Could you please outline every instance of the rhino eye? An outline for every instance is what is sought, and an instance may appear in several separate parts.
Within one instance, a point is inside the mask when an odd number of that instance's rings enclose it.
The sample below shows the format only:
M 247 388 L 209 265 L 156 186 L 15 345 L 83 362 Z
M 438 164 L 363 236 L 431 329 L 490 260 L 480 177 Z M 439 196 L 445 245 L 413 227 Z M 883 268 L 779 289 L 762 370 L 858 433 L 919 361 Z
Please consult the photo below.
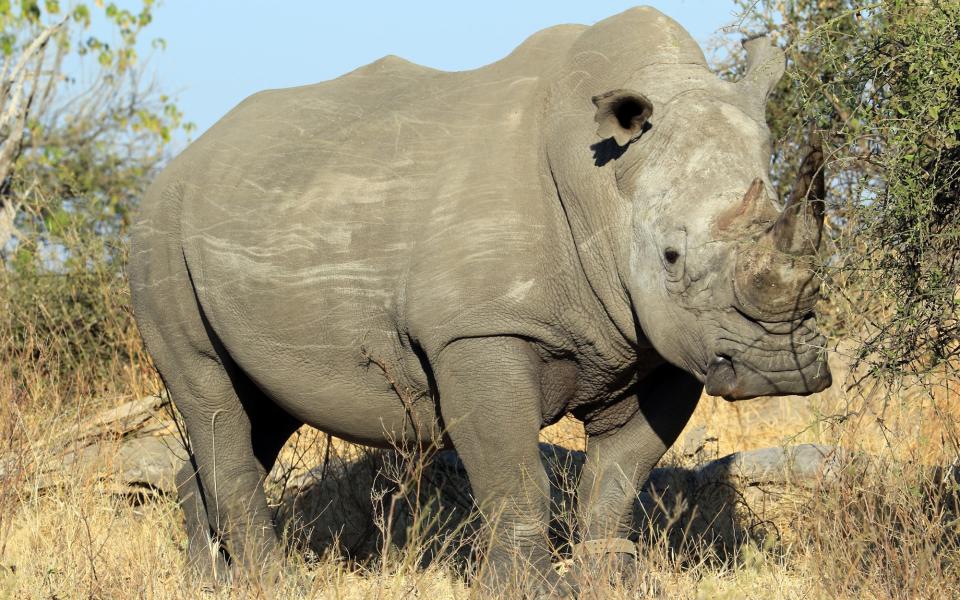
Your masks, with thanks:
M 687 241 L 687 231 L 683 228 L 675 228 L 666 223 L 661 230 L 659 244 L 663 274 L 667 284 L 680 289 L 685 276 L 685 269 Z

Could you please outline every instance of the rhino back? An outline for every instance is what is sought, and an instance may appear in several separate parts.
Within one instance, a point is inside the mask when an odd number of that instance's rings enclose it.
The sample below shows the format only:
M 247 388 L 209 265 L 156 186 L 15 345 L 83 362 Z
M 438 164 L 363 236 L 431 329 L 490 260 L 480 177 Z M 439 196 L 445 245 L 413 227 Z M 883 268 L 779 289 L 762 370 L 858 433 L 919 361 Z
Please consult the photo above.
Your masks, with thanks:
M 537 294 L 556 295 L 554 280 L 574 253 L 548 174 L 543 171 L 540 128 L 544 83 L 582 27 L 562 26 L 538 33 L 502 61 L 473 71 L 449 73 L 423 67 L 389 56 L 335 80 L 297 88 L 262 92 L 248 98 L 181 154 L 168 168 L 161 181 L 178 189 L 181 243 L 204 314 L 238 363 L 249 371 L 267 355 L 302 365 L 306 357 L 347 348 L 354 367 L 361 346 L 380 353 L 388 360 L 411 361 L 404 349 L 404 331 L 415 328 L 426 343 L 440 343 L 454 328 L 512 327 L 510 320 L 529 322 L 514 306 L 548 306 L 550 302 L 530 302 Z M 151 194 L 149 198 L 169 198 L 171 194 Z

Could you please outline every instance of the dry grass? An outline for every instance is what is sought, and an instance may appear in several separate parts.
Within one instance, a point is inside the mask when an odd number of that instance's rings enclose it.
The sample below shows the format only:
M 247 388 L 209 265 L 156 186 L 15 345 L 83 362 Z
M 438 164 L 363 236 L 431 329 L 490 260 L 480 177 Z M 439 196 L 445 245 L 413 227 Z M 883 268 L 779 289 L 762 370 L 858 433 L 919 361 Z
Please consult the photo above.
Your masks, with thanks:
M 449 537 L 424 510 L 419 519 L 390 523 L 385 502 L 396 496 L 381 495 L 379 503 L 370 500 L 369 485 L 375 477 L 403 479 L 402 467 L 374 461 L 366 451 L 335 440 L 328 453 L 325 436 L 305 427 L 288 445 L 269 486 L 282 518 L 293 500 L 281 498 L 284 485 L 332 455 L 340 470 L 367 463 L 365 476 L 354 470 L 339 494 L 367 507 L 379 526 L 367 530 L 363 552 L 349 543 L 350 529 L 341 530 L 342 539 L 314 542 L 313 549 L 292 551 L 275 586 L 265 589 L 240 582 L 211 591 L 190 578 L 184 567 L 185 540 L 178 507 L 172 498 L 122 496 L 92 473 L 73 472 L 66 485 L 38 493 L 39 466 L 66 424 L 105 406 L 66 393 L 78 385 L 43 378 L 50 370 L 20 368 L 17 373 L 35 373 L 34 379 L 14 381 L 8 364 L 0 372 L 0 449 L 6 473 L 0 483 L 0 598 L 417 598 L 477 598 L 479 592 L 469 586 L 474 532 L 460 522 L 460 537 Z M 819 397 L 757 400 L 733 404 L 705 396 L 667 463 L 689 466 L 696 461 L 746 449 L 804 442 L 835 444 L 881 456 L 894 466 L 869 473 L 851 472 L 840 486 L 819 490 L 798 490 L 788 520 L 793 532 L 781 540 L 745 539 L 720 547 L 708 539 L 678 539 L 661 528 L 643 533 L 643 572 L 652 573 L 667 598 L 893 598 L 960 597 L 960 554 L 954 498 L 932 483 L 920 463 L 949 465 L 957 455 L 958 382 L 945 375 L 934 385 L 896 391 L 874 389 L 861 393 L 843 391 L 843 369 L 837 369 L 838 386 Z M 107 403 L 118 403 L 157 389 L 142 355 L 133 350 L 111 367 L 117 385 Z M 542 432 L 543 440 L 580 450 L 585 442 L 581 425 L 568 419 Z M 609 584 L 602 574 L 584 587 L 584 598 L 643 598 L 643 592 Z M 314 508 L 333 520 L 351 517 Z M 294 521 L 290 531 L 304 530 L 303 523 Z

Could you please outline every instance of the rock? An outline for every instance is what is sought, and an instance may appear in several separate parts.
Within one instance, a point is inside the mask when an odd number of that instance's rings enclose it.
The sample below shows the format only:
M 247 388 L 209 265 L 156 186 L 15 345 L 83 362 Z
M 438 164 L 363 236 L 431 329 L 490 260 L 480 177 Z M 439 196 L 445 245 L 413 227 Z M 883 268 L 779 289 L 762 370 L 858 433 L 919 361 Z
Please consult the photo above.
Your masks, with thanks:
M 37 455 L 44 457 L 38 467 L 40 472 L 35 489 L 39 491 L 59 486 L 81 473 L 104 480 L 115 493 L 131 494 L 150 490 L 165 494 L 174 494 L 176 490 L 174 475 L 186 459 L 187 455 L 169 410 L 169 400 L 159 396 L 148 396 L 105 411 L 69 430 L 66 437 L 57 444 L 38 449 Z M 0 478 L 5 477 L 4 468 L 0 463 Z

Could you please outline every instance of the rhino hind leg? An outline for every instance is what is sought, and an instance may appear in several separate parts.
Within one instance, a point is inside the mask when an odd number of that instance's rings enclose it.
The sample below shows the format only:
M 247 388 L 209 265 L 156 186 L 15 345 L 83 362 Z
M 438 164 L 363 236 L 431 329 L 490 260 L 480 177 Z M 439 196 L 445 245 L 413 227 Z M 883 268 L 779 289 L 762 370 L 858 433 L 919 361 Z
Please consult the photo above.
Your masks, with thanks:
M 229 572 L 226 554 L 220 551 L 219 545 L 216 540 L 214 531 L 209 521 L 206 506 L 206 502 L 194 459 L 192 456 L 177 473 L 176 478 L 180 506 L 185 518 L 185 528 L 187 536 L 187 564 L 206 581 L 223 581 Z
M 203 573 L 226 579 L 228 563 L 239 564 L 252 576 L 257 577 L 263 566 L 272 562 L 264 559 L 278 550 L 278 540 L 263 488 L 263 481 L 281 447 L 300 423 L 273 404 L 232 359 L 204 314 L 180 238 L 182 188 L 161 176 L 144 202 L 141 221 L 137 224 L 128 267 L 134 311 L 143 340 L 185 424 L 191 448 L 191 462 L 177 477 L 187 527 L 190 561 Z
M 249 530 L 228 532 L 223 509 L 226 505 L 217 492 L 222 483 L 215 479 L 216 486 L 207 484 L 201 475 L 196 454 L 192 452 L 190 458 L 177 475 L 179 502 L 183 511 L 188 542 L 187 564 L 204 580 L 211 582 L 225 582 L 229 576 L 234 554 L 242 552 L 232 538 L 244 536 L 239 542 L 253 545 L 256 559 L 273 552 L 275 543 L 272 518 L 269 523 L 256 513 L 251 513 L 251 524 L 255 519 L 263 529 L 267 540 L 251 540 Z M 301 424 L 271 405 L 256 390 L 245 393 L 246 398 L 255 398 L 258 402 L 245 402 L 252 417 L 250 437 L 259 480 L 254 490 L 240 491 L 239 497 L 250 497 L 250 506 L 258 506 L 265 475 L 272 467 L 284 442 Z M 250 509 L 243 506 L 241 520 Z M 246 565 L 258 569 L 260 564 Z M 251 563 L 249 556 L 244 562 Z
M 268 399 L 233 361 L 205 318 L 195 295 L 185 264 L 171 259 L 172 271 L 153 276 L 164 285 L 156 285 L 153 295 L 135 294 L 135 308 L 141 333 L 176 407 L 182 415 L 190 443 L 191 461 L 178 476 L 180 499 L 186 521 L 190 561 L 201 574 L 224 580 L 239 568 L 246 577 L 260 579 L 280 563 L 272 558 L 279 553 L 278 538 L 264 492 L 263 482 L 284 442 L 300 424 Z
M 178 475 L 177 482 L 188 538 L 188 559 L 201 575 L 222 581 L 238 566 L 245 576 L 258 580 L 270 575 L 267 571 L 276 568 L 279 551 L 278 538 L 264 492 L 263 483 L 283 444 L 301 423 L 274 405 L 230 360 L 213 335 L 210 353 L 192 354 L 191 359 L 181 362 L 174 378 L 164 376 L 174 402 L 183 416 L 191 446 L 191 459 Z

